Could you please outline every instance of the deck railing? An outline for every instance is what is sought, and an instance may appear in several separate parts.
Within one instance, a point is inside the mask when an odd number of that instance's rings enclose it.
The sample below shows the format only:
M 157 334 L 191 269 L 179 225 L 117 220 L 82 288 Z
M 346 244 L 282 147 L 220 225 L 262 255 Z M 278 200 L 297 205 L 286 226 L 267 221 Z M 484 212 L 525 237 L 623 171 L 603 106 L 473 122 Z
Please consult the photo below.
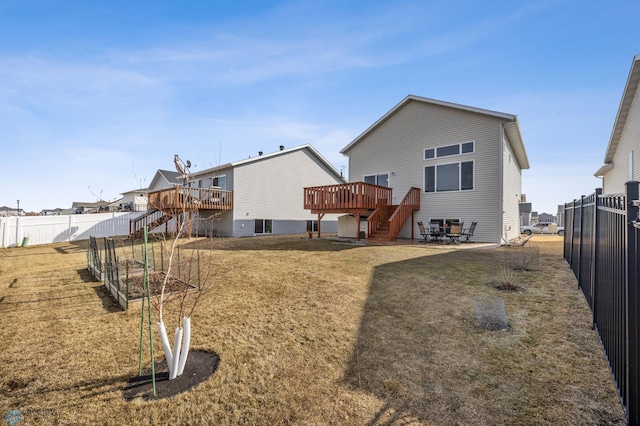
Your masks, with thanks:
M 154 209 L 165 210 L 185 210 L 190 211 L 198 209 L 201 210 L 231 210 L 233 207 L 233 192 L 214 188 L 191 188 L 180 186 L 175 187 L 156 191 L 149 193 L 148 199 L 149 207 Z
M 314 211 L 332 211 L 336 212 L 352 210 L 362 210 L 375 209 L 384 205 L 391 204 L 392 196 L 392 189 L 362 182 L 353 182 L 342 184 L 321 186 L 304 188 L 304 208 Z
M 408 192 L 398 207 L 389 219 L 390 225 L 390 240 L 393 241 L 400 232 L 407 220 L 413 212 L 420 209 L 420 188 L 412 187 Z

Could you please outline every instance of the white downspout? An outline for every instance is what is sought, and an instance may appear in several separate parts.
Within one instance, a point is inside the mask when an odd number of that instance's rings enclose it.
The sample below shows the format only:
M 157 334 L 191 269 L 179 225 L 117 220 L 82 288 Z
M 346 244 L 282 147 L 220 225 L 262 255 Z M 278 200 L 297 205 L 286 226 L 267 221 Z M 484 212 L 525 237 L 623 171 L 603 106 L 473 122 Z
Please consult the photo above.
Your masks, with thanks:
M 499 211 L 498 209 L 499 217 L 499 231 L 500 235 L 498 240 L 501 241 L 508 246 L 511 245 L 506 237 L 506 233 L 504 227 L 504 217 L 505 213 L 504 208 L 504 161 L 505 144 L 504 127 L 504 123 L 500 123 L 500 134 L 499 167 Z

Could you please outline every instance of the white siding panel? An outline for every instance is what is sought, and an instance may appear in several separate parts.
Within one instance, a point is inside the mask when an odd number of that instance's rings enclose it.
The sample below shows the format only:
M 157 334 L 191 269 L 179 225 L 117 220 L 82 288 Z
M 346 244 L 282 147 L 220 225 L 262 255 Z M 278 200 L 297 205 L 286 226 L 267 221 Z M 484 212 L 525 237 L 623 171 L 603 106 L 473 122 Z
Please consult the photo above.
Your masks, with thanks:
M 424 190 L 424 166 L 462 161 L 474 160 L 474 190 L 442 193 L 421 193 L 421 210 L 415 213 L 415 221 L 427 222 L 431 218 L 447 218 L 458 217 L 469 225 L 473 221 L 479 222 L 473 241 L 500 242 L 502 235 L 501 222 L 503 195 L 500 190 L 500 172 L 502 164 L 501 123 L 500 119 L 466 111 L 413 101 L 409 103 L 372 132 L 366 139 L 353 147 L 349 152 L 349 169 L 350 181 L 360 181 L 363 175 L 391 171 L 389 186 L 393 188 L 394 203 L 399 203 L 410 188 L 414 186 Z M 461 143 L 475 140 L 475 153 L 428 160 L 424 160 L 424 149 Z M 411 238 L 411 226 L 406 224 L 399 238 Z M 417 224 L 413 223 L 415 235 L 419 235 Z
M 262 219 L 304 221 L 317 219 L 317 215 L 304 208 L 304 187 L 339 184 L 339 179 L 331 172 L 306 149 L 302 149 L 266 159 L 237 166 L 234 171 L 234 221 L 243 221 L 258 219 Z M 323 217 L 323 226 L 325 221 L 337 221 L 337 215 L 332 214 Z M 234 236 L 238 229 L 234 223 Z M 242 234 L 246 234 L 246 229 L 242 229 Z
M 630 109 L 629 114 L 613 159 L 613 168 L 606 173 L 604 177 L 603 188 L 603 193 L 608 194 L 617 194 L 625 192 L 625 184 L 628 180 L 628 154 L 633 151 L 633 169 L 634 173 L 633 180 L 640 180 L 640 90 L 637 90 Z

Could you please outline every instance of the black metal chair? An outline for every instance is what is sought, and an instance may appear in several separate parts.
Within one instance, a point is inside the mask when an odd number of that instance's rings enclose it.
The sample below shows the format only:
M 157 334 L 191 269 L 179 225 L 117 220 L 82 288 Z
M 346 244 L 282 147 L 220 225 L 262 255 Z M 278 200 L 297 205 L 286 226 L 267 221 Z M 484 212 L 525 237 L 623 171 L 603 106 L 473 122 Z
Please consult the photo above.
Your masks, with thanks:
M 429 227 L 429 233 L 431 238 L 436 241 L 442 241 L 446 233 L 446 229 L 438 222 L 430 222 Z
M 478 223 L 477 221 L 473 221 L 470 227 L 466 229 L 463 230 L 461 234 L 462 237 L 465 237 L 465 240 L 462 242 L 469 242 L 470 239 L 474 234 L 475 229 Z
M 420 231 L 420 235 L 424 238 L 424 242 L 427 242 L 429 237 L 430 237 L 430 233 L 426 230 L 422 222 L 420 221 L 418 222 L 417 223 Z

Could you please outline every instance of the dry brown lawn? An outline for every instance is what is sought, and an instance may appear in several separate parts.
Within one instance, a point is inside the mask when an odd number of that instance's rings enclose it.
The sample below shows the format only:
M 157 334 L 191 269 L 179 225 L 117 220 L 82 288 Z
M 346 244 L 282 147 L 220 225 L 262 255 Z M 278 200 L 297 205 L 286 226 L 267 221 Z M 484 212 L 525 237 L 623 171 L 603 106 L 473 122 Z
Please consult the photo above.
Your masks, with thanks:
M 525 290 L 504 292 L 489 284 L 502 265 L 526 247 L 477 249 L 471 245 L 432 247 L 420 244 L 373 246 L 337 243 L 328 239 L 275 237 L 184 241 L 184 249 L 214 245 L 212 265 L 215 281 L 203 295 L 193 318 L 192 349 L 215 352 L 220 358 L 219 368 L 210 379 L 187 392 L 168 399 L 126 402 L 122 394 L 128 380 L 137 374 L 140 312 L 119 310 L 100 283 L 94 281 L 86 269 L 85 243 L 52 245 L 0 250 L 0 417 L 10 410 L 20 410 L 24 425 L 154 424 L 203 425 L 432 425 L 587 425 L 626 424 L 586 303 L 562 257 L 561 239 L 537 236 L 528 242 L 540 248 L 536 271 L 520 271 L 515 275 Z M 509 327 L 500 331 L 486 331 L 475 322 L 474 299 L 493 295 L 504 299 Z M 159 340 L 155 340 L 156 359 L 161 359 Z

